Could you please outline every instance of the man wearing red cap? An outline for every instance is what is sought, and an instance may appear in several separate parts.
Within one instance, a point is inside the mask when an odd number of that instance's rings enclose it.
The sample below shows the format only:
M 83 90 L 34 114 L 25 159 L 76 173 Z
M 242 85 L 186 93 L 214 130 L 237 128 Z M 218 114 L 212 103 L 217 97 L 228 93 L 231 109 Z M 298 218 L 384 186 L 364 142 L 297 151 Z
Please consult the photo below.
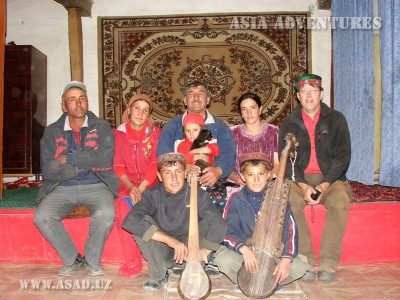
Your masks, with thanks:
M 303 279 L 313 280 L 315 276 L 314 269 L 316 262 L 316 256 L 312 249 L 311 235 L 305 217 L 303 209 L 308 205 L 323 204 L 327 209 L 326 222 L 322 236 L 319 259 L 318 279 L 324 281 L 332 281 L 335 277 L 342 250 L 342 242 L 346 226 L 352 194 L 351 188 L 345 175 L 349 165 L 351 153 L 350 135 L 346 119 L 343 114 L 330 108 L 322 102 L 324 94 L 322 86 L 322 80 L 320 76 L 313 74 L 307 74 L 297 79 L 295 86 L 300 103 L 294 110 L 290 116 L 283 121 L 279 134 L 279 153 L 285 146 L 284 138 L 287 133 L 294 133 L 299 143 L 295 158 L 286 166 L 286 176 L 294 181 L 290 189 L 289 200 L 292 206 L 292 210 L 299 228 L 299 252 L 307 257 L 310 268 Z

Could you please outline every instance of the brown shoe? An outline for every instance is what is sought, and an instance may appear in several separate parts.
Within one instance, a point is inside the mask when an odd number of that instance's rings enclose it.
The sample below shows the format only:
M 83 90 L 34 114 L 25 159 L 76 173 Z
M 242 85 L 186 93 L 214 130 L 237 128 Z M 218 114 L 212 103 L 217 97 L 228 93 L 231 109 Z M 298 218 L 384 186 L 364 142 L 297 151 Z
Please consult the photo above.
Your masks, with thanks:
M 318 279 L 321 281 L 331 281 L 335 279 L 336 277 L 336 269 L 333 267 L 329 265 L 321 265 L 319 268 L 318 275 Z

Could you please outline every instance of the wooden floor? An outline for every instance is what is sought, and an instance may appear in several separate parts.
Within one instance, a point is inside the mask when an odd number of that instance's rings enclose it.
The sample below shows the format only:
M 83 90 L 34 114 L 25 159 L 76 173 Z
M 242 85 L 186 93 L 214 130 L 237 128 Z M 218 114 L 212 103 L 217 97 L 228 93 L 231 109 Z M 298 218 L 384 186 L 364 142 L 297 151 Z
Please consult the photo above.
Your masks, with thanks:
M 99 277 L 87 276 L 83 270 L 79 270 L 75 277 L 66 279 L 58 277 L 57 273 L 60 266 L 54 265 L 48 265 L 0 264 L 0 299 L 25 299 L 29 300 L 44 299 L 62 300 L 67 299 L 129 299 L 133 300 L 150 299 L 180 299 L 176 290 L 177 280 L 171 278 L 166 286 L 159 291 L 154 293 L 143 290 L 142 285 L 148 275 L 148 270 L 144 269 L 139 277 L 130 280 L 118 274 L 118 265 L 105 265 L 106 275 Z M 327 283 L 315 281 L 309 282 L 300 280 L 284 287 L 283 291 L 276 293 L 268 299 L 352 299 L 372 300 L 387 299 L 391 300 L 400 299 L 400 262 L 396 263 L 347 266 L 341 266 L 338 271 L 338 277 L 335 281 Z M 234 291 L 234 285 L 226 278 L 212 280 L 213 289 L 208 299 L 248 299 L 240 292 Z M 39 284 L 40 288 L 34 288 L 31 284 Z

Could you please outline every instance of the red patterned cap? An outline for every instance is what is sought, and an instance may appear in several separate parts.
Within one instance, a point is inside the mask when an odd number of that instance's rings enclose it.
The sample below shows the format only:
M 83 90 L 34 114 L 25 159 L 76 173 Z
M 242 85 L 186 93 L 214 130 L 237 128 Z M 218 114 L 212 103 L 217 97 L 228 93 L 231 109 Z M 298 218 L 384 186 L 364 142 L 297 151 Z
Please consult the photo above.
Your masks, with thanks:
M 314 85 L 318 86 L 322 86 L 322 79 L 319 75 L 313 74 L 305 74 L 297 79 L 297 81 L 294 85 L 296 90 L 299 91 L 299 88 L 306 84 Z
M 249 153 L 246 153 L 239 156 L 239 161 L 240 165 L 244 162 L 254 160 L 258 160 L 265 161 L 269 164 L 270 164 L 269 160 L 266 154 L 261 152 L 253 152 Z
M 185 158 L 183 154 L 176 152 L 169 152 L 171 153 L 166 153 L 159 156 L 158 155 L 157 162 L 159 163 L 177 161 L 179 161 L 185 164 Z

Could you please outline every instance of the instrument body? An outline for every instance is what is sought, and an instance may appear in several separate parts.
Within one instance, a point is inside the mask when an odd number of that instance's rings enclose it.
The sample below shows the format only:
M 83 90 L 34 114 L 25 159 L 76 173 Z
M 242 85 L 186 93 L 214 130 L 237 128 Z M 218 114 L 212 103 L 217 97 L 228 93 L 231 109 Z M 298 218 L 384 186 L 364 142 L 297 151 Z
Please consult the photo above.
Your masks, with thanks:
M 274 254 L 277 249 L 281 248 L 281 237 L 284 224 L 284 219 L 287 205 L 290 183 L 288 180 L 284 180 L 284 176 L 288 155 L 294 156 L 295 148 L 297 143 L 293 134 L 289 134 L 285 136 L 286 145 L 281 155 L 278 173 L 275 181 L 268 184 L 256 221 L 253 232 L 252 237 L 247 241 L 247 245 L 251 248 L 257 257 L 259 262 L 259 268 L 257 272 L 252 273 L 248 272 L 243 264 L 238 273 L 238 284 L 243 294 L 251 298 L 265 298 L 271 296 L 277 288 L 276 276 L 272 274 L 277 266 L 274 260 Z
M 197 176 L 194 172 L 188 175 L 188 178 L 190 186 L 190 220 L 189 225 L 188 248 L 188 254 L 185 268 L 178 282 L 178 291 L 180 296 L 185 300 L 202 299 L 207 298 L 211 291 L 211 280 L 203 268 L 201 262 L 199 246 L 198 214 L 197 190 L 198 186 L 197 181 Z

